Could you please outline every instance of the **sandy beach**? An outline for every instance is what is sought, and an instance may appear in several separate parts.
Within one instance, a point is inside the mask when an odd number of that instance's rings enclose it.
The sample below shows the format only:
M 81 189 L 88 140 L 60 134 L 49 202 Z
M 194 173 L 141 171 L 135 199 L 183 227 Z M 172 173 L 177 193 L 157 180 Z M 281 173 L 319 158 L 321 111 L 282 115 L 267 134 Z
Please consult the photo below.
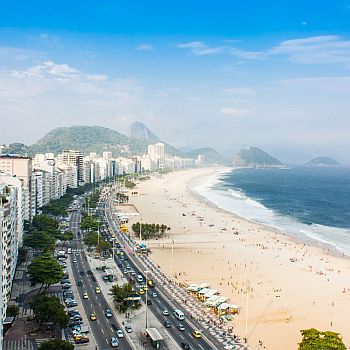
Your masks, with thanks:
M 202 168 L 171 173 L 160 178 L 154 178 L 139 183 L 134 191 L 138 191 L 137 195 L 130 195 L 130 203 L 134 204 L 139 212 L 144 223 L 160 223 L 171 227 L 171 231 L 165 238 L 148 243 L 152 251 L 150 257 L 170 275 L 176 276 L 177 280 L 188 283 L 207 282 L 211 287 L 219 290 L 221 295 L 229 297 L 230 302 L 241 306 L 241 311 L 231 322 L 235 333 L 247 337 L 252 349 L 256 349 L 259 339 L 263 344 L 263 348 L 274 350 L 295 350 L 301 338 L 299 330 L 313 327 L 322 330 L 331 330 L 342 334 L 346 344 L 350 346 L 349 318 L 350 302 L 350 259 L 332 255 L 326 249 L 295 241 L 285 234 L 274 229 L 253 223 L 219 209 L 195 196 L 187 187 L 188 182 L 195 177 L 218 172 L 219 168 Z M 174 241 L 174 254 L 173 265 L 170 258 L 172 241 Z M 132 216 L 128 225 L 140 220 L 140 216 Z M 250 285 L 247 305 L 246 284 Z M 246 313 L 248 309 L 248 321 L 246 333 Z

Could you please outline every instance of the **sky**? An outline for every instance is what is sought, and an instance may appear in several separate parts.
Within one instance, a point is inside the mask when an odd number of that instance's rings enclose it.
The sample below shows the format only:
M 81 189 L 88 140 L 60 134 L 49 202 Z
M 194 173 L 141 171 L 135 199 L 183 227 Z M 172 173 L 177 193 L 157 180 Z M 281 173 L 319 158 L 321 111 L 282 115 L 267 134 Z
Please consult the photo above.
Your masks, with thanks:
M 230 156 L 242 147 L 251 146 L 260 147 L 285 161 L 303 161 L 315 156 L 330 156 L 350 164 L 350 0 L 328 1 L 295 0 L 263 1 L 150 0 L 58 1 L 0 0 L 0 144 L 16 142 L 32 144 L 55 127 L 77 125 L 100 125 L 129 135 L 132 122 L 140 120 L 162 139 L 179 148 L 212 147 Z

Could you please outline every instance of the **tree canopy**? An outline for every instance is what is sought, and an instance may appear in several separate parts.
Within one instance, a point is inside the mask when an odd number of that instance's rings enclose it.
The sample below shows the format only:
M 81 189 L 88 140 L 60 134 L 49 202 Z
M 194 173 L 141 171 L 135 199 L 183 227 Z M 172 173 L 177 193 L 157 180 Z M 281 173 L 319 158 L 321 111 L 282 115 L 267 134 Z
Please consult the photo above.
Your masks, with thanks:
M 38 349 L 39 350 L 72 350 L 74 349 L 74 345 L 71 343 L 67 341 L 59 339 L 51 339 L 53 340 L 46 341 L 42 343 Z
M 42 231 L 35 231 L 29 233 L 25 235 L 23 240 L 23 244 L 25 247 L 29 247 L 33 249 L 42 251 L 53 250 L 54 246 L 55 240 L 48 232 Z
M 96 250 L 100 252 L 104 250 L 107 250 L 111 248 L 111 247 L 110 243 L 106 242 L 100 235 L 100 239 L 98 241 L 98 236 L 97 232 L 92 232 L 87 234 L 86 234 L 84 238 L 84 243 L 90 247 L 96 247 Z
M 323 332 L 313 328 L 305 330 L 301 330 L 302 338 L 303 336 L 301 343 L 299 343 L 299 350 L 346 350 L 346 347 L 342 340 L 341 334 L 329 331 L 325 331 Z
M 91 230 L 97 230 L 98 228 L 98 221 L 96 217 L 88 216 L 84 216 L 81 221 L 80 225 L 81 229 L 90 231 Z
M 41 328 L 44 323 L 51 322 L 56 325 L 58 325 L 62 328 L 67 328 L 69 321 L 69 317 L 65 311 L 64 305 L 62 305 L 57 297 L 45 295 L 41 295 L 36 297 L 31 303 L 31 307 L 32 307 L 35 320 L 39 323 Z
M 44 253 L 38 257 L 33 259 L 31 263 L 28 267 L 28 273 L 33 284 L 38 283 L 42 284 L 40 289 L 39 294 L 42 287 L 45 286 L 45 290 L 52 285 L 59 282 L 63 278 L 64 274 L 62 266 L 59 265 L 56 259 L 54 259 L 50 253 Z
M 141 233 L 142 239 L 159 238 L 163 236 L 166 231 L 170 231 L 172 229 L 171 228 L 163 224 L 156 224 L 152 223 L 152 224 L 145 223 L 141 223 Z M 140 224 L 139 222 L 132 224 L 132 229 L 135 234 L 139 235 L 140 233 Z
M 132 286 L 129 282 L 121 286 L 116 285 L 113 285 L 110 291 L 113 296 L 113 300 L 116 307 L 117 308 L 118 308 L 120 312 L 126 312 L 129 306 L 129 303 L 127 299 L 129 295 L 132 291 Z

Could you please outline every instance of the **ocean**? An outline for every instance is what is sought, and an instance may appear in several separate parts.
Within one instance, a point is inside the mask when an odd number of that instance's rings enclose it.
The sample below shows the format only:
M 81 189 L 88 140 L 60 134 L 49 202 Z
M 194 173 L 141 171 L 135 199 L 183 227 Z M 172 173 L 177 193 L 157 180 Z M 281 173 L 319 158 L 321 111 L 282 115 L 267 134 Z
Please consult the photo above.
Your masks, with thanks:
M 196 192 L 219 207 L 249 220 L 276 228 L 300 240 L 320 243 L 329 248 L 335 249 L 341 253 L 350 256 L 350 167 L 315 167 L 297 166 L 288 168 L 254 169 L 245 168 L 228 170 L 209 177 L 198 179 L 191 188 Z

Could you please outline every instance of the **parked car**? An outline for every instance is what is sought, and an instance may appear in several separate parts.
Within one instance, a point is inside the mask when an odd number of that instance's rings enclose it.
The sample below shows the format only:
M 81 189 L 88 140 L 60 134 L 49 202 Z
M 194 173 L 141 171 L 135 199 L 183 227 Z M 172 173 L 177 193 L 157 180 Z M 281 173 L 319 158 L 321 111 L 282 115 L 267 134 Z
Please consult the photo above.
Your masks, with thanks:
M 182 342 L 181 343 L 181 347 L 184 349 L 190 349 L 190 345 L 186 343 Z
M 80 279 L 77 284 L 79 286 L 83 286 L 83 283 Z
M 130 325 L 126 325 L 128 326 L 125 326 L 125 329 L 127 333 L 132 333 L 132 331 L 133 331 L 131 326 Z
M 124 336 L 124 334 L 122 330 L 120 329 L 118 329 L 116 333 L 118 334 L 116 335 L 120 338 L 123 338 Z

